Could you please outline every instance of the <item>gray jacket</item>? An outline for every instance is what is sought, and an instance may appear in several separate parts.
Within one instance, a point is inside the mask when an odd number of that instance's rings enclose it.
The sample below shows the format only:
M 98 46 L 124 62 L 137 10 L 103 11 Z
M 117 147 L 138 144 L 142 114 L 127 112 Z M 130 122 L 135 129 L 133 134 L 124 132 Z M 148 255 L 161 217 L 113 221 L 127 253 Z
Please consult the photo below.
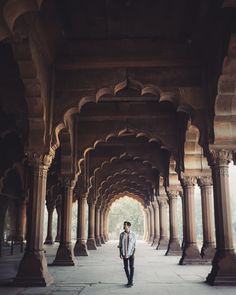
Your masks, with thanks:
M 129 236 L 128 253 L 127 251 L 128 257 L 129 257 L 133 255 L 135 251 L 136 243 L 136 238 L 135 234 L 131 231 L 129 232 Z M 120 255 L 125 256 L 125 251 L 124 247 L 125 237 L 125 232 L 122 232 L 120 235 L 119 242 L 119 246 L 118 246 L 120 250 Z

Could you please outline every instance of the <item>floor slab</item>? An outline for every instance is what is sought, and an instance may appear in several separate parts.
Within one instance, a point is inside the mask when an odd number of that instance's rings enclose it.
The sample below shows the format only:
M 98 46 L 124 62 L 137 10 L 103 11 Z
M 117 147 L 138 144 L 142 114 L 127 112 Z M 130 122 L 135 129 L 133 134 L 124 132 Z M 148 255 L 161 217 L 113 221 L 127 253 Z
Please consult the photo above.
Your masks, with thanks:
M 21 254 L 11 257 L 4 257 L 0 259 L 0 294 L 13 295 L 56 295 L 54 294 L 63 295 L 98 295 L 119 294 L 172 295 L 212 295 L 233 295 L 236 291 L 235 287 L 213 287 L 203 283 L 212 266 L 207 265 L 177 265 L 180 257 L 176 256 L 165 256 L 165 250 L 157 250 L 144 242 L 140 241 L 137 243 L 137 247 L 135 255 L 135 266 L 134 285 L 131 289 L 125 287 L 126 280 L 123 268 L 123 262 L 119 257 L 119 252 L 117 248 L 117 241 L 111 241 L 94 251 L 90 251 L 89 257 L 78 257 L 78 264 L 75 266 L 68 267 L 49 266 L 49 271 L 54 277 L 54 284 L 48 287 L 32 288 L 16 288 L 9 286 L 16 273 Z M 57 249 L 57 245 L 46 246 L 46 256 L 49 264 L 53 261 Z

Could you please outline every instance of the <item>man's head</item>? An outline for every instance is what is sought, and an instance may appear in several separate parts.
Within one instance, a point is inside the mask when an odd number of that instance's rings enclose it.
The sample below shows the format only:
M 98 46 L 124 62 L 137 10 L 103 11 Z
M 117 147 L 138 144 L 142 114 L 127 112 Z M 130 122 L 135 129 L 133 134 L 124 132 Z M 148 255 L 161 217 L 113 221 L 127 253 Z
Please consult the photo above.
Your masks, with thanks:
M 124 229 L 127 233 L 128 232 L 130 231 L 131 223 L 128 221 L 124 221 Z

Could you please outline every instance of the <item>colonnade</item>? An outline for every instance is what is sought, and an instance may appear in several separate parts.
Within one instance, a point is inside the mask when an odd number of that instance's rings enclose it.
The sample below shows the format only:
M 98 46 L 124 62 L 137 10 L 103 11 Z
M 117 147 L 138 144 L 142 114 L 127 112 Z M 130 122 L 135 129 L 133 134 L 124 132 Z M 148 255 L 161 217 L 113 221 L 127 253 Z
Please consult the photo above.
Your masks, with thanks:
M 145 224 L 145 240 L 157 249 L 166 249 L 166 255 L 182 255 L 179 264 L 202 264 L 212 262 L 212 270 L 207 278 L 209 284 L 236 283 L 236 268 L 235 255 L 233 243 L 228 174 L 228 164 L 230 159 L 226 151 L 220 151 L 215 155 L 215 159 L 212 163 L 212 176 L 197 177 L 193 176 L 184 176 L 181 180 L 182 192 L 170 189 L 156 197 L 144 210 Z M 74 265 L 76 261 L 74 256 L 88 255 L 89 251 L 95 250 L 108 240 L 108 230 L 107 226 L 108 208 L 92 202 L 87 202 L 86 194 L 79 196 L 78 201 L 78 228 L 77 239 L 74 249 L 71 243 L 71 228 L 74 180 L 64 180 L 64 192 L 58 221 L 61 225 L 59 237 L 60 242 L 55 259 L 52 265 Z M 49 285 L 53 279 L 49 273 L 43 247 L 43 236 L 38 234 L 43 232 L 43 215 L 45 204 L 45 196 L 47 169 L 46 162 L 33 161 L 32 167 L 33 179 L 32 193 L 29 205 L 27 236 L 27 246 L 15 280 L 16 285 L 32 285 L 32 281 L 37 285 Z M 203 243 L 200 251 L 197 246 L 196 235 L 195 207 L 194 203 L 196 185 L 200 186 L 202 207 Z M 182 199 L 183 217 L 183 242 L 181 247 L 178 237 L 177 202 L 178 197 Z M 87 204 L 89 209 L 88 228 L 88 238 L 86 234 L 85 212 Z M 49 225 L 47 238 L 51 236 L 51 216 L 49 215 Z M 29 269 L 28 265 L 40 265 L 40 267 L 33 267 Z M 23 222 L 25 214 L 21 213 L 21 221 Z M 169 209 L 169 222 L 167 219 Z

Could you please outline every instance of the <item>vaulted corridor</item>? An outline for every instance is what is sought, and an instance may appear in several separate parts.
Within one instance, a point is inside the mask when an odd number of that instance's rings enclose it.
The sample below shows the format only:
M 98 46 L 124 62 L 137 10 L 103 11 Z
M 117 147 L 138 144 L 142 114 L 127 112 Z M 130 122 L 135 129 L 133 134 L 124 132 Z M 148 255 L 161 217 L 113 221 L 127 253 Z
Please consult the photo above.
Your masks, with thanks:
M 135 268 L 134 287 L 128 290 L 125 286 L 126 281 L 122 261 L 118 256 L 117 241 L 110 241 L 96 251 L 91 251 L 89 257 L 79 257 L 78 264 L 72 267 L 49 267 L 50 273 L 53 275 L 55 283 L 47 288 L 40 287 L 32 288 L 18 288 L 0 287 L 0 294 L 24 295 L 28 294 L 47 294 L 74 295 L 78 294 L 85 295 L 127 294 L 164 295 L 180 294 L 182 295 L 189 294 L 191 289 L 191 295 L 199 294 L 204 295 L 213 295 L 235 294 L 235 287 L 210 286 L 204 283 L 204 281 L 211 268 L 211 265 L 188 265 L 182 266 L 178 264 L 180 257 L 176 256 L 164 256 L 165 250 L 156 250 L 144 241 L 138 241 L 135 259 Z M 1 283 L 7 282 L 10 277 L 15 276 L 17 258 L 7 258 L 0 260 L 0 276 L 5 278 Z M 46 247 L 46 256 L 49 263 L 53 262 L 56 250 L 56 245 Z

